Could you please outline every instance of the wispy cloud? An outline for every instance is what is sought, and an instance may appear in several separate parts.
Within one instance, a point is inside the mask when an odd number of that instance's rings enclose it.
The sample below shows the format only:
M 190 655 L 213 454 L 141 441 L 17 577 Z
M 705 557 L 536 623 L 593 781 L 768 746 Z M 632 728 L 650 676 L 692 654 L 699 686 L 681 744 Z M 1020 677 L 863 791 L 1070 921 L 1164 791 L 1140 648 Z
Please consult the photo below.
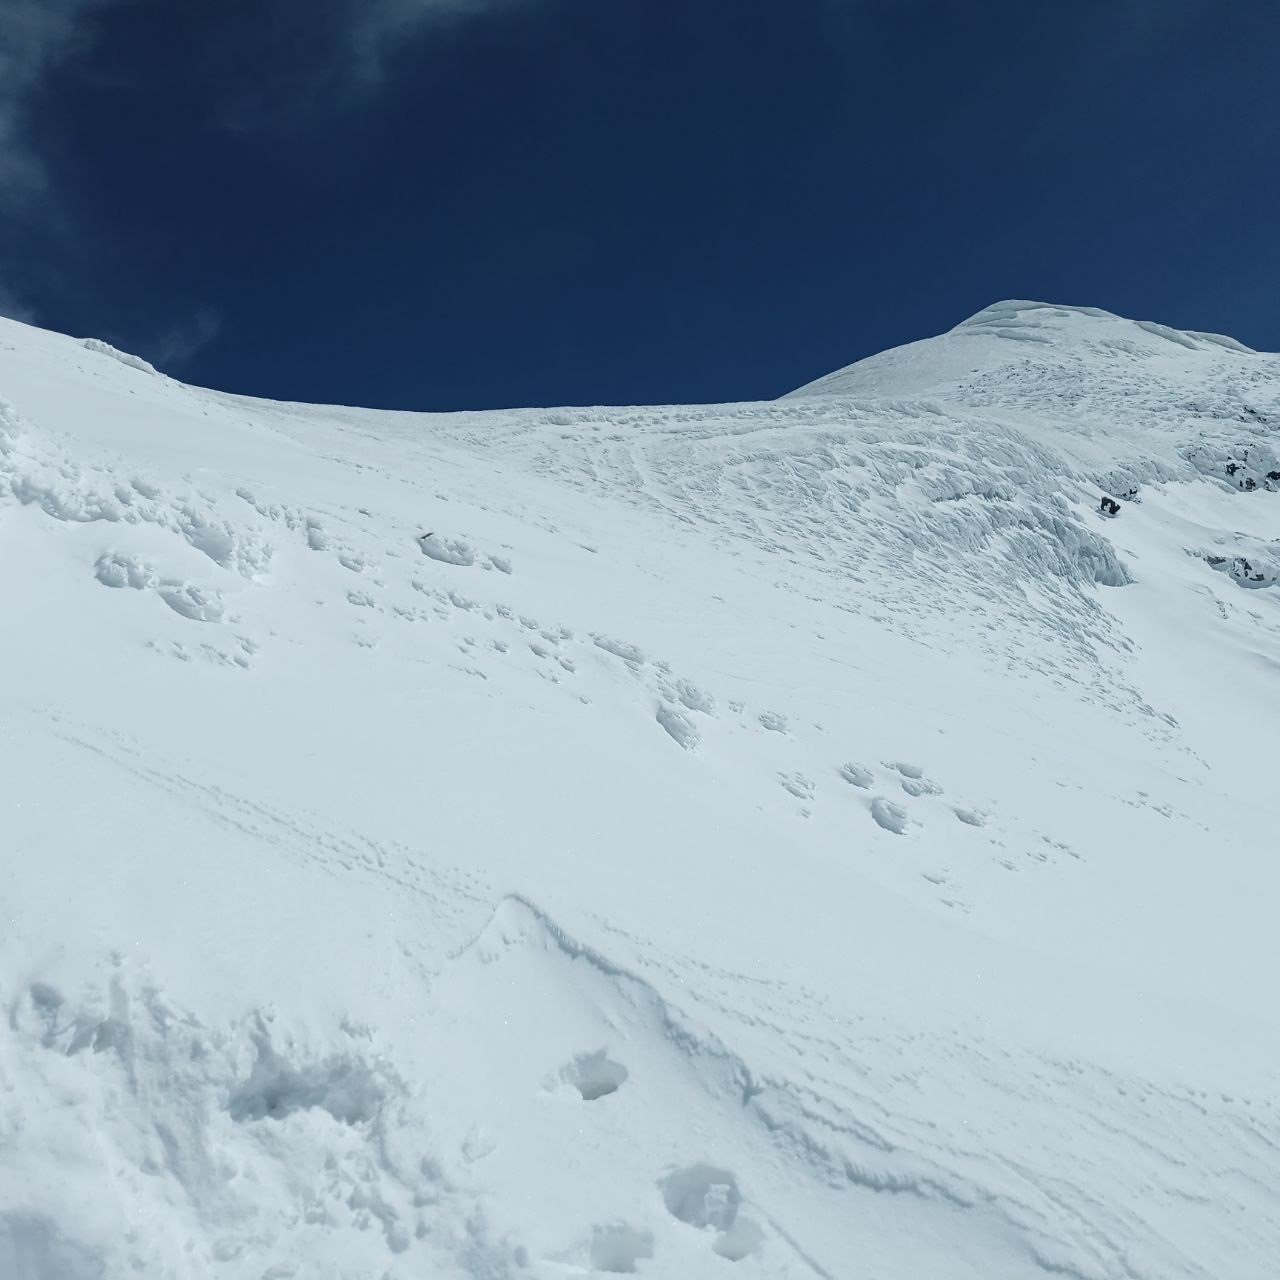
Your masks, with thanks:
M 64 61 L 91 48 L 97 36 L 97 18 L 102 11 L 129 0 L 0 0 L 0 205 L 0 314 L 32 324 L 40 320 L 39 308 L 29 300 L 32 263 L 12 259 L 8 246 L 23 241 L 22 228 L 41 227 L 50 246 L 56 247 L 72 234 L 76 219 L 67 213 L 52 177 L 41 162 L 35 141 L 30 111 L 51 73 Z M 202 307 L 189 316 L 168 326 L 152 341 L 142 344 L 153 361 L 161 368 L 179 370 L 218 337 L 222 325 L 219 314 Z M 57 287 L 58 268 L 52 259 L 34 264 L 46 285 Z M 132 345 L 126 336 L 122 345 Z
M 376 86 L 386 75 L 389 60 L 407 39 L 414 37 L 431 24 L 492 13 L 511 6 L 518 0 L 366 0 L 353 0 L 346 13 L 347 38 L 345 42 L 351 75 L 367 86 Z
M 32 102 L 52 68 L 93 41 L 93 12 L 118 0 L 4 0 L 0 29 L 0 233 L 11 244 L 16 226 L 36 220 L 47 227 L 61 219 L 47 173 L 31 138 L 29 111 Z M 27 321 L 36 319 L 34 307 L 24 301 L 22 290 L 13 279 L 14 265 L 8 254 L 0 249 L 0 313 Z
M 203 307 L 185 319 L 173 323 L 152 342 L 146 345 L 146 353 L 151 362 L 163 371 L 177 373 L 197 355 L 217 339 L 222 329 L 222 318 L 215 310 Z
M 0 277 L 0 316 L 26 323 L 36 323 L 37 315 L 33 308 Z
M 252 22 L 231 19 L 221 28 L 219 46 L 208 50 L 211 91 L 225 95 L 220 106 L 223 123 L 235 131 L 308 129 L 327 112 L 343 112 L 372 99 L 392 81 L 398 63 L 414 45 L 451 24 L 497 14 L 527 0 L 328 0 L 311 8 L 268 6 L 254 14 Z
M 202 68 L 191 68 L 206 84 L 209 115 L 240 131 L 309 129 L 327 110 L 343 112 L 378 96 L 401 70 L 396 64 L 419 41 L 444 25 L 503 12 L 527 0 L 318 0 L 314 5 L 266 0 L 259 6 L 232 7 L 212 26 Z M 38 298 L 60 287 L 57 246 L 84 241 L 88 232 L 41 158 L 37 114 L 54 75 L 68 61 L 92 49 L 111 9 L 129 5 L 133 0 L 0 0 L 0 314 L 35 322 L 41 318 Z M 152 344 L 157 363 L 180 364 L 217 337 L 218 323 L 201 311 Z M 17 246 L 45 245 L 35 259 Z
M 46 185 L 45 173 L 27 135 L 27 113 L 31 98 L 51 68 L 92 40 L 91 14 L 114 0 L 5 0 L 3 19 L 0 23 L 0 200 L 7 211 L 41 193 Z

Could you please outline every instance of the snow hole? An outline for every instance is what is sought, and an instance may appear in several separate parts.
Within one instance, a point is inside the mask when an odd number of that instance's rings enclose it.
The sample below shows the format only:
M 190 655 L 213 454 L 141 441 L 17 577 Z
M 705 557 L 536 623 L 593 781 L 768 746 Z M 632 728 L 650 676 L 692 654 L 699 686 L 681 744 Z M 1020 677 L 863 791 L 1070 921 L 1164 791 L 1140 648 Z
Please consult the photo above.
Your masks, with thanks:
M 572 1063 L 562 1069 L 561 1078 L 576 1088 L 584 1101 L 594 1101 L 616 1092 L 627 1079 L 629 1074 L 625 1066 L 609 1058 L 603 1049 L 595 1052 L 578 1055 Z

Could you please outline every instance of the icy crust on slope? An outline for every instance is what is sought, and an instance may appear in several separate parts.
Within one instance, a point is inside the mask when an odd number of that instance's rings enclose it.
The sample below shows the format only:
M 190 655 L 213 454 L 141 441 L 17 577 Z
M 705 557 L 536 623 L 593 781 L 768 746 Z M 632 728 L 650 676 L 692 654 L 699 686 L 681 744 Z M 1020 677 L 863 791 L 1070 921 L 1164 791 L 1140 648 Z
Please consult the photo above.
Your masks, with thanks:
M 837 1233 L 814 1223 L 859 1217 L 863 1258 L 890 1258 L 903 1275 L 928 1262 L 913 1236 L 946 1238 L 952 1277 L 1169 1275 L 1183 1264 L 1182 1248 L 1227 1249 L 1201 1199 L 1202 1169 L 1238 1140 L 1280 1142 L 1280 1120 L 1267 1100 L 1214 1098 L 1007 1047 L 899 1033 L 869 1017 L 843 1035 L 813 1007 L 801 1042 L 784 1012 L 735 1029 L 762 1056 L 750 1063 L 635 975 L 568 936 L 529 902 L 505 899 L 479 935 L 434 978 L 417 1009 L 424 1055 L 397 1065 L 376 1029 L 349 1024 L 320 1042 L 270 1009 L 212 1028 L 174 1006 L 135 966 L 116 959 L 97 982 L 74 995 L 36 977 L 9 994 L 8 1031 L 0 1041 L 0 1089 L 53 1105 L 52 1125 L 32 1126 L 12 1104 L 0 1113 L 0 1268 L 6 1276 L 81 1280 L 106 1275 L 550 1277 L 638 1272 L 807 1278 L 844 1275 Z M 1036 1159 L 1066 1169 L 1095 1148 L 1109 1153 L 1088 1187 L 1028 1177 L 1014 1105 L 1048 1119 Z M 1269 1190 L 1243 1176 L 1216 1190 L 1223 1216 L 1265 1220 Z M 86 1204 L 70 1219 L 60 1187 L 67 1175 L 105 1186 L 129 1209 L 127 1230 L 113 1203 Z M 1131 1132 L 1131 1098 L 1161 1122 L 1157 1135 Z M 703 999 L 706 1013 L 731 1026 L 737 1012 Z M 1146 1224 L 1152 1219 L 1180 1224 L 1166 1237 Z M 795 1078 L 787 1059 L 800 1052 L 808 1070 Z M 876 1085 L 884 1057 L 901 1065 Z
M 969 642 L 1000 670 L 1022 672 L 1026 646 L 1050 631 L 1052 642 L 1039 656 L 1061 679 L 1094 681 L 1098 697 L 1129 703 L 1129 689 L 1095 681 L 1094 651 L 1119 643 L 1094 588 L 1125 585 L 1130 575 L 1114 547 L 1079 504 L 1088 492 L 1048 445 L 1006 423 L 968 420 L 935 404 L 920 409 L 842 402 L 838 407 L 792 400 L 770 404 L 641 410 L 593 409 L 560 411 L 552 432 L 534 415 L 507 415 L 481 432 L 462 428 L 452 438 L 585 494 L 608 490 L 616 500 L 682 525 L 726 549 L 750 548 L 769 574 L 790 563 L 812 572 L 821 600 L 835 608 L 872 616 L 882 628 L 929 647 Z M 1007 609 L 1026 583 L 1034 584 L 1038 606 L 1031 614 Z M 952 603 L 961 595 L 972 603 L 959 617 Z

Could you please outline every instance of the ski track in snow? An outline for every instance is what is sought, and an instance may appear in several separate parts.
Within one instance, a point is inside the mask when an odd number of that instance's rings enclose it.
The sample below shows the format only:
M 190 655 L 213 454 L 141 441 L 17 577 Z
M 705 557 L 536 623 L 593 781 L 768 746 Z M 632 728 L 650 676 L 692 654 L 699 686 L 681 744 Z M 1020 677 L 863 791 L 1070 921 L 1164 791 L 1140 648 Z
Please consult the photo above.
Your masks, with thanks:
M 546 1278 L 604 1274 L 1152 1280 L 1265 1276 L 1280 1244 L 1276 1021 L 1255 996 L 1274 838 L 1280 541 L 1280 362 L 1221 340 L 1077 309 L 1008 302 L 939 338 L 872 358 L 772 404 L 422 415 L 263 403 L 181 386 L 117 351 L 0 321 L 0 589 L 22 611 L 0 639 L 3 669 L 10 931 L 0 942 L 0 1276 L 68 1280 L 123 1276 Z M 1113 522 L 1096 510 L 1101 493 L 1130 499 Z

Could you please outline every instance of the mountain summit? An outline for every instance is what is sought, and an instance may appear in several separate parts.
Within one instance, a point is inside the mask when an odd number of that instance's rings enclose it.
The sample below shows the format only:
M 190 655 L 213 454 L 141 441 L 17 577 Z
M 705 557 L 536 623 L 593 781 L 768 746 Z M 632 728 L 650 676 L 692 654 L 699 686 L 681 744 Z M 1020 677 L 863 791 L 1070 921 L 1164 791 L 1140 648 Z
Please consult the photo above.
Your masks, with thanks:
M 975 375 L 986 377 L 1013 366 L 1063 373 L 1068 369 L 1089 366 L 1094 376 L 1104 379 L 1125 363 L 1143 362 L 1163 380 L 1192 382 L 1212 376 L 1214 366 L 1231 368 L 1220 359 L 1225 354 L 1255 357 L 1259 354 L 1228 336 L 1180 331 L 1149 321 L 1131 321 L 1096 308 L 1063 306 L 1029 301 L 1005 301 L 987 307 L 946 334 L 887 351 L 828 375 L 792 394 L 866 394 L 887 395 L 920 394 L 947 386 L 959 391 L 969 386 Z
M 1271 995 L 1280 803 L 1280 357 L 1086 308 L 1005 301 L 940 336 L 870 357 L 772 403 L 419 414 L 263 402 L 184 385 L 110 346 L 0 321 L 0 820 L 5 928 L 0 936 L 0 1275 L 18 1279 L 356 1277 L 559 1280 L 579 1275 L 987 1280 L 1250 1280 L 1270 1273 L 1280 1242 L 1280 1016 Z

